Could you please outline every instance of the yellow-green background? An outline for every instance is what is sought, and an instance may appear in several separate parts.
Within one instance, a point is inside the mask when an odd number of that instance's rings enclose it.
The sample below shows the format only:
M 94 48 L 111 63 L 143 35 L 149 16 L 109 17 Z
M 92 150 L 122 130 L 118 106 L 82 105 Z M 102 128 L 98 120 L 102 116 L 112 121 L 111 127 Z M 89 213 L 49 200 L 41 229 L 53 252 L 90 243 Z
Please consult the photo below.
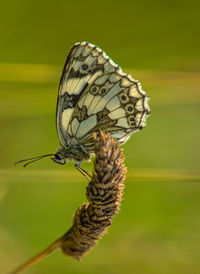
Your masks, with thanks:
M 103 48 L 109 56 L 125 70 L 141 81 L 151 99 L 150 103 L 152 114 L 145 129 L 134 135 L 124 147 L 124 151 L 128 168 L 124 198 L 121 209 L 108 233 L 81 263 L 56 252 L 26 272 L 39 274 L 54 273 L 91 273 L 182 274 L 200 274 L 200 168 L 200 87 L 200 57 L 199 18 L 200 2 L 183 0 L 155 1 L 141 0 L 105 1 L 63 1 L 13 0 L 1 2 L 0 15 L 0 242 L 0 273 L 7 273 L 25 260 L 36 254 L 65 232 L 72 224 L 72 216 L 79 204 L 86 200 L 85 195 L 86 180 L 70 163 L 64 166 L 55 165 L 51 160 L 45 159 L 24 169 L 20 166 L 12 166 L 16 160 L 54 152 L 58 145 L 55 126 L 55 110 L 58 84 L 63 65 L 69 49 L 75 42 L 86 40 Z M 83 164 L 84 168 L 91 172 L 92 164 Z

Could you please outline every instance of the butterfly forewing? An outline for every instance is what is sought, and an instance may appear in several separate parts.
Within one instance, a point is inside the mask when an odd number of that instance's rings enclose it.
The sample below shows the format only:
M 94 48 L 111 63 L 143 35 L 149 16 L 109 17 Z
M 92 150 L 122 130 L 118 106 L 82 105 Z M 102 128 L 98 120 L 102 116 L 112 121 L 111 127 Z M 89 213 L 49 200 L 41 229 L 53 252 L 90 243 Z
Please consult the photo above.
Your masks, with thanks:
M 59 89 L 57 105 L 57 129 L 58 135 L 61 145 L 64 145 L 68 141 L 70 137 L 67 131 L 70 120 L 74 111 L 74 107 L 75 107 L 83 92 L 98 75 L 100 72 L 99 70 L 103 68 L 103 64 L 95 66 L 94 62 L 97 62 L 97 58 L 101 53 L 100 49 L 96 50 L 95 46 L 85 42 L 81 43 L 78 43 L 73 46 L 67 58 L 62 74 L 60 82 Z M 92 54 L 93 50 L 95 52 Z M 102 62 L 102 60 L 99 61 Z
M 61 78 L 59 89 L 57 108 L 57 129 L 60 142 L 63 146 L 67 143 L 83 145 L 89 152 L 94 150 L 92 133 L 101 129 L 111 134 L 111 136 L 117 139 L 119 143 L 124 143 L 133 132 L 144 127 L 147 115 L 149 114 L 148 97 L 142 89 L 140 82 L 134 79 L 129 75 L 124 73 L 101 49 L 89 43 L 83 42 L 74 45 L 69 53 Z

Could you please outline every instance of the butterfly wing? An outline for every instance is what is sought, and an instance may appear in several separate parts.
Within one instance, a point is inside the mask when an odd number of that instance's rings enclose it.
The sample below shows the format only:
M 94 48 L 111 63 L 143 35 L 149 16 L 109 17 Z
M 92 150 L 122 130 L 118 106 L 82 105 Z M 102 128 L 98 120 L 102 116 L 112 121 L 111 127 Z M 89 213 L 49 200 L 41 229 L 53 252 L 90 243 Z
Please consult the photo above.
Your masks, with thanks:
M 141 84 L 130 76 L 126 74 L 99 48 L 91 44 L 83 42 L 75 45 L 72 49 L 69 55 L 61 78 L 61 82 L 59 91 L 61 100 L 58 104 L 61 113 L 57 115 L 57 129 L 59 124 L 60 134 L 65 141 L 69 139 L 71 143 L 83 145 L 89 151 L 93 151 L 94 146 L 92 133 L 100 129 L 110 133 L 112 137 L 116 138 L 119 143 L 124 143 L 132 133 L 144 127 L 147 115 L 149 114 L 148 97 L 142 89 Z
M 58 94 L 56 116 L 56 121 L 58 137 L 61 145 L 63 146 L 70 141 L 71 136 L 68 132 L 68 127 L 75 109 L 75 107 L 81 96 L 87 88 L 87 87 L 91 85 L 98 76 L 103 73 L 104 66 L 100 63 L 102 58 L 98 58 L 102 53 L 102 51 L 93 45 L 86 42 L 76 43 L 71 49 L 64 66 L 60 81 Z

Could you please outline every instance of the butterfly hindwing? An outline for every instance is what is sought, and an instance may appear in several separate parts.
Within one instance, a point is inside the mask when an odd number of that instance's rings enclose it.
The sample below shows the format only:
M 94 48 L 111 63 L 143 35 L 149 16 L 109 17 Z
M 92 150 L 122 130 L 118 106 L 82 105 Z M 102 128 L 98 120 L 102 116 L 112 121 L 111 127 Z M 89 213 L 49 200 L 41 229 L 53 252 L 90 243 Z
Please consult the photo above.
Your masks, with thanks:
M 111 136 L 117 139 L 119 143 L 124 143 L 133 132 L 144 127 L 147 116 L 149 112 L 148 101 L 148 97 L 142 89 L 139 81 L 135 80 L 129 75 L 125 74 L 101 49 L 89 43 L 83 42 L 75 45 L 71 50 L 68 56 L 63 72 L 60 83 L 57 108 L 57 127 L 59 139 L 61 144 L 68 141 L 83 145 L 89 150 L 93 150 L 93 142 L 92 133 L 100 129 L 111 133 Z

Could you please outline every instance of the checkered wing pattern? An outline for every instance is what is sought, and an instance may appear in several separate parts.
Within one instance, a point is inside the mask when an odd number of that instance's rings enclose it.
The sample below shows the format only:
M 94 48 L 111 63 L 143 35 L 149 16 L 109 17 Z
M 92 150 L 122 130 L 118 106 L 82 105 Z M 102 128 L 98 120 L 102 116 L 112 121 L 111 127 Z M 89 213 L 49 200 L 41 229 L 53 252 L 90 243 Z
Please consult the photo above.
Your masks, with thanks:
M 145 126 L 146 119 L 150 111 L 148 104 L 148 97 L 142 88 L 140 82 L 132 78 L 132 76 L 123 72 L 120 67 L 116 64 L 99 48 L 87 42 L 74 44 L 67 58 L 60 81 L 57 105 L 57 129 L 59 140 L 62 146 L 73 144 L 79 144 L 83 146 L 91 153 L 94 149 L 94 145 L 92 133 L 100 129 L 111 134 L 119 143 L 124 143 L 129 137 L 133 133 L 141 129 Z

